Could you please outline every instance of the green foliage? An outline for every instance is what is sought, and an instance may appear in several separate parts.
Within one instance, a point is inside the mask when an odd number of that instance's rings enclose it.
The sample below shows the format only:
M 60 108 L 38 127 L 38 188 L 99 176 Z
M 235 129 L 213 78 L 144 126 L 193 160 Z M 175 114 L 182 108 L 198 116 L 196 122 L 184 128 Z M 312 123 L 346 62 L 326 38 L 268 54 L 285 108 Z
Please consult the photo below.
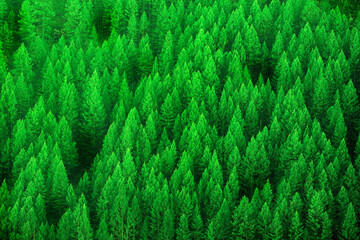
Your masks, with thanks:
M 0 237 L 3 239 L 7 239 L 9 235 L 10 231 L 10 225 L 8 212 L 9 204 L 9 193 L 7 185 L 5 179 L 2 183 L 0 190 L 0 201 L 1 199 L 0 212 Z
M 262 186 L 266 181 L 270 173 L 269 167 L 270 163 L 268 159 L 264 145 L 256 139 L 252 138 L 247 147 L 245 157 L 240 164 L 240 173 L 239 175 L 240 179 L 240 183 L 244 190 L 249 188 L 253 190 L 257 187 Z
M 359 230 L 357 224 L 356 225 L 357 220 L 356 215 L 354 211 L 354 208 L 352 203 L 350 203 L 347 210 L 344 221 L 341 228 L 341 235 L 342 239 L 357 239 L 360 237 L 358 236 Z
M 83 120 L 81 128 L 82 133 L 85 138 L 83 144 L 90 144 L 91 148 L 88 150 L 88 154 L 93 157 L 94 153 L 99 147 L 105 134 L 106 119 L 106 115 L 103 98 L 101 94 L 100 81 L 97 72 L 95 71 L 89 81 L 84 87 L 84 96 L 82 108 L 82 114 Z
M 68 178 L 66 172 L 66 170 L 62 161 L 61 160 L 57 162 L 59 163 L 53 163 L 57 165 L 54 169 L 51 192 L 51 201 L 53 204 L 52 208 L 53 212 L 53 214 L 57 217 L 61 216 L 65 209 L 66 204 L 66 200 L 67 190 L 69 185 Z
M 42 0 L 2 1 L 0 6 L 0 167 L 0 239 L 260 239 L 358 239 L 359 230 L 357 217 L 360 213 L 360 179 L 359 94 L 360 19 L 357 14 L 355 1 L 273 0 L 236 1 L 182 0 L 172 2 L 168 0 L 64 0 L 50 1 Z

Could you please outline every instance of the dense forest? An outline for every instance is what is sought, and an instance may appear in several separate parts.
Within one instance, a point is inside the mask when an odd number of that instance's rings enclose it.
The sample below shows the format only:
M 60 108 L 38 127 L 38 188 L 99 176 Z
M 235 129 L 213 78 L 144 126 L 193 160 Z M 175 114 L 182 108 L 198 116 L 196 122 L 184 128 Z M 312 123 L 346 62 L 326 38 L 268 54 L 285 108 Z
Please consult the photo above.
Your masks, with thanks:
M 4 0 L 0 1 L 0 240 L 42 240 L 177 239 L 272 239 L 359 239 L 360 215 L 360 19 L 357 0 L 326 1 L 304 0 Z

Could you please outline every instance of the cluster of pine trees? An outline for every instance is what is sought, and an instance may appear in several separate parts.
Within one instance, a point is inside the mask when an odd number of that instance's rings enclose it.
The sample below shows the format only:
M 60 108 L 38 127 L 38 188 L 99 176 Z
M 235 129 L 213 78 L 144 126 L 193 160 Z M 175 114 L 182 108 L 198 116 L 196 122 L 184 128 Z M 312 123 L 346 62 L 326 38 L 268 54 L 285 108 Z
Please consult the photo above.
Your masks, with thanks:
M 360 107 L 359 100 L 360 78 L 360 18 L 352 19 L 337 7 L 330 8 L 313 0 L 78 0 L 0 0 L 0 239 L 68 240 L 153 239 L 359 239 L 360 193 Z

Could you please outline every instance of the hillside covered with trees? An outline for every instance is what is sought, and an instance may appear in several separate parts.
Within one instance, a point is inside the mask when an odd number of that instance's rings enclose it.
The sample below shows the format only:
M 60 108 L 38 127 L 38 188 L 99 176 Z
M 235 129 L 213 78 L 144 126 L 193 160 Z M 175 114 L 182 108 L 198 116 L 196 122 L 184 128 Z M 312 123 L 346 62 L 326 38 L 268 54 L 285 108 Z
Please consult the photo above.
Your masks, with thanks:
M 360 79 L 360 23 L 356 1 L 275 0 L 0 0 L 0 240 L 38 240 L 197 239 L 219 240 L 224 239 L 359 239 L 360 193 L 360 106 L 359 101 Z

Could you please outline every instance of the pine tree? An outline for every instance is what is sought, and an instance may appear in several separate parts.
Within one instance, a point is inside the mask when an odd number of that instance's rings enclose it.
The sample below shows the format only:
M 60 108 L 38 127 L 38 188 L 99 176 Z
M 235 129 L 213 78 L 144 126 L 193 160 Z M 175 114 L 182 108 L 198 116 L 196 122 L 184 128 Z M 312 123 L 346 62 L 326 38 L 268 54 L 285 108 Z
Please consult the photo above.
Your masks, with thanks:
M 150 47 L 150 40 L 148 35 L 145 35 L 145 36 L 141 38 L 139 45 L 139 54 L 138 65 L 140 72 L 140 76 L 148 76 L 148 75 L 151 71 L 153 64 L 154 57 L 152 51 Z
M 148 30 L 150 22 L 149 22 L 146 12 L 143 12 L 140 18 L 139 25 L 139 33 L 141 37 L 146 36 L 144 35 L 148 34 Z
M 347 127 L 346 127 L 342 111 L 338 100 L 337 99 L 334 105 L 335 106 L 330 107 L 327 112 L 329 124 L 327 128 L 328 128 L 328 130 L 331 134 L 331 139 L 334 147 L 338 147 L 341 141 L 346 137 Z
M 67 209 L 69 209 L 73 211 L 76 205 L 76 203 L 78 199 L 78 197 L 77 197 L 73 188 L 72 184 L 70 184 L 67 190 L 66 201 Z
M 246 111 L 245 118 L 245 129 L 247 133 L 247 138 L 250 139 L 256 135 L 259 129 L 259 117 L 258 113 L 254 100 L 250 101 L 250 102 Z
M 352 78 L 354 82 L 357 82 L 356 78 L 359 70 L 358 66 L 360 53 L 360 49 L 359 40 L 360 42 L 359 35 L 359 31 L 357 28 L 353 28 L 351 35 L 350 54 L 350 65 L 353 70 L 353 74 Z
M 6 14 L 7 16 L 8 8 L 8 3 L 7 5 L 6 1 L 2 1 L 0 5 L 0 20 L 1 18 L 0 24 L 4 24 L 3 23 L 5 19 Z
M 138 29 L 139 29 L 138 25 L 138 21 L 135 14 L 132 14 L 130 17 L 127 28 L 127 35 L 130 41 L 131 40 L 135 42 L 133 43 L 138 43 Z
M 326 211 L 323 216 L 323 228 L 321 234 L 321 238 L 324 239 L 331 239 L 333 235 L 332 225 L 332 221 L 329 217 L 328 213 Z
M 245 39 L 244 44 L 247 55 L 246 59 L 250 64 L 254 64 L 258 62 L 260 58 L 261 50 L 260 52 L 261 47 L 257 34 L 255 27 L 252 25 L 247 29 L 245 31 Z
M 72 220 L 74 221 L 74 225 L 76 229 L 77 240 L 78 239 L 93 239 L 93 230 L 91 227 L 90 223 L 89 214 L 86 203 L 85 196 L 82 194 L 72 214 Z
M 99 240 L 104 239 L 104 240 L 108 240 L 112 239 L 112 235 L 109 234 L 108 228 L 108 224 L 107 224 L 105 219 L 103 218 L 102 218 L 99 225 L 99 229 L 97 231 L 95 235 L 95 239 Z
M 176 239 L 179 240 L 183 240 L 190 239 L 190 237 L 191 237 L 189 228 L 188 217 L 184 214 L 182 214 L 180 218 L 179 225 L 179 226 L 176 231 Z
M 163 126 L 169 129 L 171 129 L 175 120 L 176 114 L 174 103 L 174 101 L 172 95 L 168 94 L 166 97 L 164 102 L 161 107 L 161 117 L 163 124 Z
M 76 191 L 78 196 L 82 194 L 86 197 L 89 197 L 90 193 L 89 194 L 90 184 L 90 180 L 87 172 L 85 172 L 79 181 L 78 186 L 77 184 Z
M 289 231 L 289 238 L 296 240 L 302 239 L 303 235 L 303 228 L 299 214 L 297 210 L 294 214 L 294 215 L 291 220 L 291 225 Z
M 238 198 L 238 194 L 237 194 L 240 188 L 239 187 L 237 170 L 236 166 L 234 166 L 231 172 L 228 180 L 224 189 L 224 195 L 228 202 L 230 211 L 232 211 L 233 210 L 235 206 L 235 202 L 237 202 Z
M 359 229 L 356 223 L 357 223 L 357 220 L 353 205 L 351 202 L 348 206 L 347 211 L 345 215 L 345 218 L 342 224 L 341 228 L 341 232 L 340 237 L 341 235 L 341 239 L 359 239 Z
M 7 132 L 11 131 L 16 122 L 17 118 L 17 105 L 18 105 L 15 93 L 16 88 L 15 87 L 12 75 L 9 73 L 6 78 L 5 82 L 2 86 L 1 91 L 0 104 L 0 108 L 5 117 L 5 121 L 7 124 L 8 128 Z
M 5 179 L 2 183 L 0 190 L 0 203 L 1 201 L 0 208 L 0 237 L 3 239 L 7 239 L 10 233 L 10 229 L 9 214 L 8 215 L 9 207 L 9 193 L 8 188 L 6 182 L 6 180 Z
M 120 88 L 118 103 L 121 103 L 122 100 L 125 108 L 125 112 L 128 113 L 129 113 L 132 107 L 133 99 L 133 95 L 130 89 L 128 84 L 128 80 L 125 74 L 124 72 Z
M 352 81 L 351 79 L 345 87 L 344 92 L 341 99 L 344 119 L 345 123 L 347 127 L 347 140 L 352 142 L 356 141 L 356 132 L 358 128 L 359 130 L 359 125 L 358 121 L 354 120 L 359 117 L 360 112 L 360 108 L 358 96 L 357 96 L 355 87 L 354 86 Z
M 275 41 L 272 48 L 271 55 L 272 58 L 275 63 L 279 60 L 285 49 L 284 48 L 284 41 L 282 37 L 282 35 L 280 31 L 278 31 L 276 36 Z
M 241 200 L 239 205 L 236 208 L 232 216 L 233 220 L 232 222 L 233 230 L 232 234 L 234 238 L 256 239 L 255 236 L 255 222 L 252 218 L 252 210 L 250 205 L 249 200 L 245 195 Z
M 348 167 L 351 162 L 351 159 L 349 155 L 347 146 L 346 145 L 345 139 L 343 139 L 340 143 L 340 144 L 336 152 L 335 156 L 338 158 L 339 162 L 340 172 L 346 172 L 347 167 Z
M 271 239 L 282 239 L 283 237 L 283 228 L 279 213 L 277 212 L 279 211 L 275 211 L 274 217 L 270 225 L 270 233 Z
M 215 62 L 211 56 L 203 63 L 204 69 L 204 70 L 202 73 L 204 79 L 204 83 L 206 87 L 207 85 L 210 87 L 214 86 L 216 92 L 219 93 L 220 93 L 220 80 L 217 73 L 218 71 L 216 67 Z
M 324 204 L 320 198 L 320 194 L 316 191 L 311 199 L 310 205 L 308 210 L 307 229 L 307 236 L 305 237 L 310 237 L 318 239 L 321 239 L 323 234 L 325 230 L 329 230 L 326 227 L 327 221 L 331 221 L 330 220 L 324 208 Z
M 199 205 L 196 205 L 193 212 L 193 217 L 191 227 L 192 225 L 192 237 L 195 239 L 201 239 L 203 235 L 203 221 L 201 217 Z
M 79 99 L 79 95 L 77 90 L 74 84 L 69 82 L 65 80 L 62 84 L 59 91 L 59 116 L 60 116 L 64 117 L 67 121 L 70 127 L 73 132 L 74 137 L 77 137 L 79 131 L 78 130 L 78 120 L 79 112 L 78 114 L 79 108 L 78 103 Z
M 66 170 L 62 161 L 61 160 L 57 162 L 59 163 L 53 163 L 57 165 L 58 166 L 56 166 L 52 182 L 51 195 L 51 204 L 52 208 L 51 208 L 54 218 L 59 218 L 57 217 L 61 216 L 65 209 L 66 204 L 66 200 L 67 190 L 69 186 L 68 178 L 67 175 Z
M 280 147 L 279 160 L 279 165 L 277 170 L 275 171 L 280 171 L 281 173 L 283 168 L 286 172 L 286 170 L 290 168 L 291 164 L 298 159 L 300 155 L 303 148 L 301 143 L 300 140 L 299 131 L 295 126 L 289 135 L 285 143 Z
M 255 188 L 264 185 L 270 173 L 269 165 L 270 163 L 267 156 L 264 145 L 260 143 L 256 140 L 252 138 L 247 147 L 245 157 L 241 163 L 239 169 L 240 172 L 239 175 L 243 190 L 246 190 L 252 192 Z
M 56 130 L 56 135 L 57 141 L 59 145 L 63 159 L 64 164 L 69 173 L 73 173 L 75 168 L 78 166 L 77 158 L 78 154 L 77 155 L 76 145 L 72 138 L 72 132 L 68 124 L 68 123 L 64 117 L 62 117 Z
M 52 34 L 52 30 L 54 23 L 52 19 L 55 15 L 51 2 L 41 0 L 39 1 L 26 0 L 22 3 L 20 11 L 20 34 L 23 40 L 29 44 L 35 39 L 35 35 L 39 36 L 39 37 L 44 39 L 51 40 Z
M 5 81 L 6 77 L 8 73 L 7 63 L 6 62 L 6 58 L 3 51 L 1 49 L 0 52 L 0 87 L 2 86 Z M 0 47 L 1 45 L 1 40 L 0 42 Z
M 12 148 L 11 155 L 14 159 L 21 150 L 21 149 L 26 147 L 29 139 L 29 134 L 27 129 L 25 125 L 25 121 L 23 120 L 18 120 L 13 130 L 12 137 L 13 137 L 12 144 Z
M 315 91 L 313 99 L 313 111 L 316 118 L 321 120 L 323 115 L 325 115 L 326 111 L 330 106 L 330 88 L 329 84 L 323 74 L 319 74 L 321 75 L 319 77 L 315 79 Z
M 114 32 L 114 30 L 119 34 L 124 34 L 125 32 L 126 24 L 126 20 L 125 11 L 124 13 L 125 5 L 124 7 L 125 2 L 121 0 L 115 0 L 113 8 L 110 14 L 111 16 L 111 28 Z
M 165 37 L 164 43 L 162 48 L 161 53 L 159 57 L 160 61 L 160 66 L 161 72 L 163 72 L 165 76 L 170 73 L 170 71 L 173 67 L 174 63 L 173 50 L 174 52 L 173 45 L 173 37 L 171 33 L 171 31 L 168 31 Z
M 230 212 L 228 203 L 226 199 L 224 199 L 220 208 L 218 212 L 212 220 L 211 219 L 210 225 L 214 224 L 213 225 L 213 234 L 209 234 L 210 236 L 212 235 L 218 238 L 226 239 L 229 238 L 230 234 Z M 210 231 L 210 227 L 209 225 L 209 229 Z
M 19 21 L 20 26 L 19 33 L 22 38 L 22 40 L 28 43 L 28 44 L 35 40 L 35 24 L 34 7 L 31 1 L 32 0 L 26 0 L 21 4 L 21 8 L 19 13 L 20 19 L 20 23 Z
M 126 151 L 123 161 L 123 166 L 122 164 L 123 170 L 123 175 L 125 180 L 127 180 L 129 178 L 133 179 L 131 180 L 136 180 L 136 170 L 135 166 L 134 161 L 129 148 L 127 148 Z
M 258 227 L 260 235 L 259 238 L 261 235 L 263 239 L 271 239 L 270 232 L 271 222 L 272 216 L 271 212 L 267 203 L 265 202 L 261 209 L 258 219 L 259 226 Z
M 87 152 L 87 157 L 93 157 L 98 150 L 105 134 L 106 129 L 106 116 L 105 109 L 100 87 L 99 79 L 95 71 L 89 83 L 85 86 L 84 93 L 84 98 L 82 108 L 83 112 L 82 113 L 83 120 L 82 125 L 80 129 L 85 139 L 81 144 L 85 144 L 81 147 Z M 86 145 L 90 143 L 90 149 Z M 89 159 L 83 159 L 86 161 Z
M 58 225 L 57 236 L 58 239 L 75 239 L 76 237 L 76 229 L 72 216 L 72 211 L 68 209 L 62 216 L 60 220 Z
M 13 73 L 15 77 L 19 77 L 22 73 L 24 76 L 25 81 L 28 85 L 32 84 L 32 85 L 35 89 L 39 89 L 36 87 L 39 86 L 40 82 L 36 84 L 34 81 L 34 73 L 32 68 L 33 66 L 32 60 L 27 49 L 24 44 L 21 44 L 20 46 L 15 53 L 14 58 L 14 66 Z M 34 100 L 34 95 L 33 98 Z
M 81 9 L 82 5 L 80 0 L 66 0 L 65 7 L 65 15 L 66 23 L 64 24 L 65 30 L 66 34 L 67 32 L 68 37 L 73 36 L 77 25 L 80 21 L 81 17 Z
M 171 209 L 167 209 L 164 214 L 164 218 L 163 225 L 161 229 L 161 238 L 164 239 L 173 239 L 175 234 L 174 219 L 174 214 L 173 214 Z
M 8 20 L 0 26 L 1 30 L 2 30 L 0 34 L 1 41 L 3 42 L 3 52 L 5 56 L 8 56 L 12 53 L 14 45 L 14 38 L 15 32 L 13 28 L 10 26 L 13 26 L 14 19 L 13 15 L 13 11 L 11 11 L 8 15 Z

